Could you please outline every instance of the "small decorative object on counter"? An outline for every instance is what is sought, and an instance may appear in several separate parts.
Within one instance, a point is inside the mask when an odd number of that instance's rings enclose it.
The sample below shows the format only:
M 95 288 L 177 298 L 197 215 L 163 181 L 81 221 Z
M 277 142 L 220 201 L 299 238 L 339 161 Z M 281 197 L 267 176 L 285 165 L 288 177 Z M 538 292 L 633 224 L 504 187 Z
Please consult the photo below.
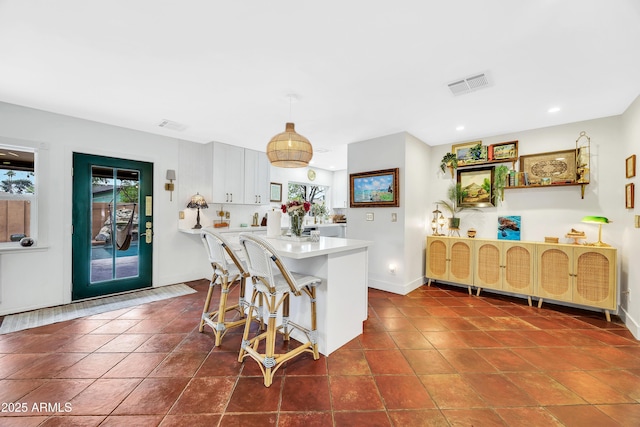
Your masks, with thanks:
M 565 237 L 569 238 L 574 240 L 573 244 L 580 244 L 580 240 L 586 239 L 586 235 L 584 231 L 579 231 L 572 228 L 570 232 L 567 233 Z
M 549 236 L 545 237 L 545 243 L 557 243 L 559 242 L 559 238 L 558 237 L 554 237 Z
M 469 238 L 473 238 L 475 237 L 477 232 L 476 231 L 474 228 L 469 228 L 467 231 L 467 235 Z
M 306 213 L 310 210 L 311 206 L 310 202 L 304 201 L 292 200 L 281 206 L 282 212 L 288 214 L 290 218 L 290 231 L 292 236 L 300 237 L 302 235 L 303 227 L 303 219 Z

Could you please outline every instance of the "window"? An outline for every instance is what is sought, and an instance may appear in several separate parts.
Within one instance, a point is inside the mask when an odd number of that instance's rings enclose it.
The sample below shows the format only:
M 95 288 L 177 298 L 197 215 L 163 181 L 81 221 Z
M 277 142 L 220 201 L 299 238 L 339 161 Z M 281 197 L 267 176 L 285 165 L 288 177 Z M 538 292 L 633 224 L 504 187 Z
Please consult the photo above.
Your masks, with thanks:
M 326 197 L 327 191 L 329 187 L 324 186 L 290 182 L 288 185 L 288 200 L 298 200 L 307 201 L 312 204 L 312 208 L 308 215 L 312 216 L 324 216 L 328 214 L 326 203 L 327 202 Z
M 36 213 L 36 153 L 34 149 L 26 147 L 19 147 L 0 144 L 0 245 L 13 242 L 18 242 L 25 237 L 35 237 L 36 231 L 35 221 Z

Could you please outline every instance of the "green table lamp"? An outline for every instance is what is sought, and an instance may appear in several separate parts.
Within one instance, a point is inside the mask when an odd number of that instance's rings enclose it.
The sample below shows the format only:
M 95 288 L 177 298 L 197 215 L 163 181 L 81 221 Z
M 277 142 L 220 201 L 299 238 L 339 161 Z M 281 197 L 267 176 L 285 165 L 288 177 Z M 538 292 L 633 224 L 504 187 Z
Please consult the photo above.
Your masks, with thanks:
M 602 230 L 602 224 L 607 224 L 611 222 L 606 217 L 596 216 L 586 216 L 582 218 L 581 222 L 586 223 L 591 223 L 598 224 L 599 226 L 598 242 L 589 244 L 591 246 L 595 246 L 608 247 L 611 246 L 606 243 L 602 242 L 601 238 Z

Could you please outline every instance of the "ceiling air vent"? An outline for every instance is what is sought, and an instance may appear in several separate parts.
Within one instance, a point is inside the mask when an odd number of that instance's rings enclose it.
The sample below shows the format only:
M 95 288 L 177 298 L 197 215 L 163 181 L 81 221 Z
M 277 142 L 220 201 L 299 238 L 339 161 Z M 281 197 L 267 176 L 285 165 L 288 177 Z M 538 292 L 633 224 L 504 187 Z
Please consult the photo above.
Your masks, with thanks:
M 489 82 L 486 75 L 482 73 L 459 80 L 448 84 L 448 86 L 451 91 L 453 95 L 459 95 L 471 92 L 489 86 Z
M 164 119 L 157 125 L 160 127 L 166 129 L 177 131 L 184 131 L 187 127 L 187 126 L 180 123 L 165 119 Z

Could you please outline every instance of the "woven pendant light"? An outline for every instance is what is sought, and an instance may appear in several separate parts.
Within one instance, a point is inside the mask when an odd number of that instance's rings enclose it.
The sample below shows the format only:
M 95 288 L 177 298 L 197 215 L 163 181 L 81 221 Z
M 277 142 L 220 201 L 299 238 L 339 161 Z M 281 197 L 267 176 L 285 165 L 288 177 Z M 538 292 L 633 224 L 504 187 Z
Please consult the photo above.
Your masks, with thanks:
M 286 123 L 285 131 L 274 136 L 267 145 L 266 153 L 270 162 L 273 166 L 285 168 L 290 168 L 307 167 L 313 155 L 313 149 L 311 144 L 307 138 L 295 132 L 294 123 Z

